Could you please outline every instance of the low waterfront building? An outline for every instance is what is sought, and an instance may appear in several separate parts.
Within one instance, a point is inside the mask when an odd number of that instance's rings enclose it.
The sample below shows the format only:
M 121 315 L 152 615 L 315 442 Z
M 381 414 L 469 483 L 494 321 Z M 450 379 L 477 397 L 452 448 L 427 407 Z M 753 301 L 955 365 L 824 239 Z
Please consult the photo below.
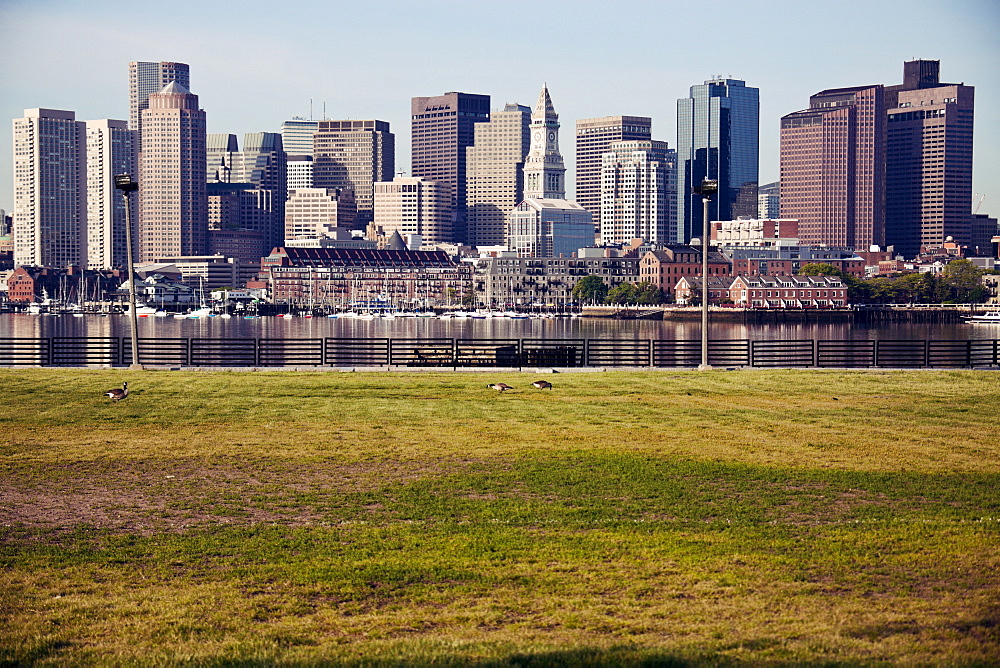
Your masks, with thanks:
M 259 264 L 242 261 L 237 258 L 218 255 L 184 256 L 155 258 L 152 263 L 174 265 L 180 273 L 182 282 L 186 284 L 206 291 L 223 287 L 242 287 L 257 274 Z
M 648 282 L 661 290 L 668 301 L 672 301 L 675 296 L 675 290 L 678 280 L 682 277 L 693 277 L 702 275 L 702 252 L 699 247 L 683 244 L 668 244 L 642 254 L 639 263 L 639 279 Z M 710 277 L 717 276 L 732 276 L 732 262 L 724 255 L 716 251 L 710 250 L 708 272 Z
M 119 270 L 82 270 L 77 265 L 62 269 L 31 265 L 15 267 L 7 279 L 7 298 L 10 303 L 29 303 L 50 300 L 64 305 L 89 303 L 105 301 L 108 295 L 116 290 L 123 280 L 123 272 Z
M 738 307 L 757 308 L 822 308 L 843 307 L 848 304 L 847 286 L 839 277 L 827 276 L 752 276 L 738 275 L 734 277 L 709 277 L 709 304 L 731 304 Z M 702 284 L 700 277 L 682 277 L 675 287 L 676 301 L 680 304 L 690 305 L 700 303 Z
M 404 309 L 421 309 L 456 304 L 472 290 L 473 267 L 468 263 L 457 262 L 443 251 L 424 251 L 342 248 L 305 248 L 283 247 L 275 250 L 261 262 L 261 280 L 268 282 L 273 302 L 319 307 L 350 308 L 352 304 L 382 302 Z
M 194 287 L 158 274 L 152 274 L 137 280 L 136 287 L 137 301 L 147 306 L 170 310 L 175 310 L 179 307 L 186 307 L 199 304 L 204 300 L 204 296 Z M 128 302 L 129 282 L 125 281 L 118 290 L 118 299 L 123 302 Z
M 703 292 L 701 276 L 684 276 L 679 279 L 672 291 L 675 297 L 676 303 L 683 305 L 700 305 Z M 717 276 L 710 276 L 708 285 L 709 299 L 709 304 L 719 304 L 730 301 L 730 288 L 732 281 L 731 277 Z
M 479 260 L 480 273 L 477 278 L 476 291 L 480 302 L 490 307 L 544 305 L 564 306 L 575 302 L 572 291 L 577 282 L 584 277 L 592 275 L 601 277 L 609 288 L 624 282 L 639 282 L 638 259 L 597 257 L 585 258 L 545 257 L 496 257 Z
M 848 304 L 847 287 L 839 277 L 827 276 L 736 276 L 731 284 L 728 297 L 731 302 L 738 306 L 757 308 L 804 308 L 843 307 Z

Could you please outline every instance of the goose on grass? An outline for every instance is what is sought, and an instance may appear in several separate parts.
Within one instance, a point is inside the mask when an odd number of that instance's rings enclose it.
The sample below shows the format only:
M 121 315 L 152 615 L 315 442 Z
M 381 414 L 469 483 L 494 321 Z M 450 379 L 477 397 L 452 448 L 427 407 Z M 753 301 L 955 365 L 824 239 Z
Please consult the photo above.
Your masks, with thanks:
M 107 391 L 103 394 L 108 397 L 115 402 L 122 400 L 128 396 L 128 387 L 127 382 L 124 382 L 122 388 L 115 388 Z

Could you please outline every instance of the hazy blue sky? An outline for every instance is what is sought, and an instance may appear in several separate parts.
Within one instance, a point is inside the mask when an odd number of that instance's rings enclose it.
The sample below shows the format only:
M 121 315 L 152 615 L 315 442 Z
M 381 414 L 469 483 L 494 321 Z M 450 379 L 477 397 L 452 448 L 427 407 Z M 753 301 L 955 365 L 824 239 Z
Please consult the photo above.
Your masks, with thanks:
M 322 117 L 324 102 L 328 118 L 374 118 L 389 121 L 397 141 L 397 169 L 409 168 L 409 98 L 455 91 L 490 94 L 495 108 L 512 101 L 533 105 L 543 82 L 547 82 L 562 124 L 561 147 L 571 168 L 575 119 L 619 114 L 653 117 L 653 136 L 675 145 L 675 99 L 687 96 L 689 87 L 717 74 L 738 78 L 761 90 L 760 182 L 778 179 L 778 126 L 780 116 L 807 106 L 809 95 L 826 88 L 901 81 L 903 60 L 940 59 L 942 80 L 977 86 L 974 192 L 988 194 L 980 212 L 1000 213 L 1000 2 L 996 0 L 845 0 L 829 3 L 800 1 L 628 2 L 385 0 L 378 3 L 306 0 L 223 2 L 180 0 L 152 3 L 65 0 L 0 0 L 0 114 L 11 120 L 27 108 L 44 107 L 77 111 L 77 119 L 128 118 L 127 63 L 132 60 L 187 62 L 190 66 L 192 87 L 207 114 L 209 132 L 242 133 L 278 130 L 282 120 L 298 115 Z M 10 120 L 0 138 L 0 208 L 13 208 Z

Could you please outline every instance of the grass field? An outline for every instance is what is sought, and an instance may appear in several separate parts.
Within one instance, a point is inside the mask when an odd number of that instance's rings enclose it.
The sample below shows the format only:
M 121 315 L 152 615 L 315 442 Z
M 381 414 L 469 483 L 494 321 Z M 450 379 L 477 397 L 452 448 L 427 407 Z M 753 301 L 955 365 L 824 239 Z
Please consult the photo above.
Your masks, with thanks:
M 1000 657 L 1000 374 L 986 371 L 782 371 L 586 373 L 548 375 L 553 391 L 534 391 L 530 374 L 448 373 L 230 373 L 28 369 L 0 372 L 0 664 L 392 665 L 577 666 L 790 663 L 997 664 Z M 131 396 L 114 405 L 101 393 L 128 379 Z M 500 379 L 517 388 L 500 395 L 484 386 Z

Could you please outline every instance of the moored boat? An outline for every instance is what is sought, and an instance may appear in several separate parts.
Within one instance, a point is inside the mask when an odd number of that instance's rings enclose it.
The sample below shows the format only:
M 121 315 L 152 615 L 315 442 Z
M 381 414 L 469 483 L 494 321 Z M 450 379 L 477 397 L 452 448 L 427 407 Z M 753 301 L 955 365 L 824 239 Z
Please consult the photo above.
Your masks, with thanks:
M 984 314 L 976 315 L 966 318 L 966 321 L 970 323 L 981 324 L 1000 324 L 1000 310 L 996 311 L 988 311 Z

